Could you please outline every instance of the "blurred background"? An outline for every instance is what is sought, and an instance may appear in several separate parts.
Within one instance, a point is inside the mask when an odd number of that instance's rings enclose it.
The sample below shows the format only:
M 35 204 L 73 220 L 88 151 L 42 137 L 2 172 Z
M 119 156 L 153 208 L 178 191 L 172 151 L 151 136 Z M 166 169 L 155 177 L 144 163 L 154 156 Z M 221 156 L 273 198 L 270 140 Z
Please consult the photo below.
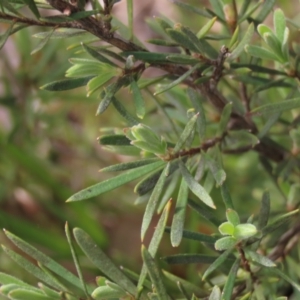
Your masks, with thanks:
M 64 234 L 64 225 L 67 220 L 71 227 L 80 227 L 87 231 L 94 239 L 117 263 L 139 272 L 141 263 L 140 252 L 140 227 L 145 204 L 133 205 L 137 197 L 133 192 L 134 182 L 102 196 L 84 202 L 68 204 L 64 201 L 74 193 L 113 175 L 98 173 L 99 169 L 109 165 L 129 160 L 127 157 L 110 153 L 101 148 L 97 141 L 100 130 L 106 127 L 125 127 L 117 113 L 110 107 L 103 115 L 95 117 L 95 112 L 98 105 L 97 93 L 87 99 L 85 88 L 62 92 L 49 92 L 38 89 L 43 85 L 52 81 L 64 78 L 64 73 L 70 66 L 68 59 L 75 56 L 78 48 L 72 46 L 80 42 L 78 37 L 61 40 L 51 39 L 43 50 L 32 55 L 30 54 L 39 41 L 31 36 L 35 33 L 48 30 L 44 28 L 30 28 L 22 30 L 10 37 L 0 55 L 0 214 L 0 227 L 9 230 L 34 245 L 71 269 L 73 268 L 69 249 Z M 227 157 L 225 167 L 228 177 L 228 183 L 238 209 L 247 216 L 258 207 L 264 189 L 269 188 L 279 202 L 283 200 L 263 170 L 257 174 L 257 156 L 254 152 L 243 155 Z M 183 11 L 169 1 L 141 1 L 135 0 L 135 33 L 142 42 L 157 37 L 146 23 L 156 15 L 165 15 L 174 21 L 188 26 L 197 32 L 205 20 L 200 16 Z M 172 249 L 168 239 L 164 239 L 162 255 L 184 252 L 200 252 L 201 245 L 195 242 L 183 242 L 180 249 Z M 4 253 L 0 251 L 0 260 L 1 270 L 16 274 L 27 281 L 32 279 L 7 258 Z M 283 1 L 276 1 L 289 17 L 297 20 L 300 7 L 299 1 Z M 197 215 L 189 212 L 187 228 L 198 231 L 210 233 L 212 229 L 203 223 L 200 227 Z M 167 267 L 178 275 L 186 277 L 200 266 Z M 115 13 L 126 25 L 126 0 L 115 5 Z M 96 272 L 84 258 L 81 262 L 92 280 Z M 207 1 L 186 1 L 182 2 L 197 5 L 207 5 Z M 126 89 L 119 97 L 125 100 L 131 96 Z M 167 51 L 159 47 L 151 46 L 145 43 L 150 50 Z M 0 238 L 2 244 L 10 244 L 2 234 Z M 220 197 L 219 191 L 213 190 L 214 197 Z M 2 33 L 7 27 L 1 23 L 0 29 Z

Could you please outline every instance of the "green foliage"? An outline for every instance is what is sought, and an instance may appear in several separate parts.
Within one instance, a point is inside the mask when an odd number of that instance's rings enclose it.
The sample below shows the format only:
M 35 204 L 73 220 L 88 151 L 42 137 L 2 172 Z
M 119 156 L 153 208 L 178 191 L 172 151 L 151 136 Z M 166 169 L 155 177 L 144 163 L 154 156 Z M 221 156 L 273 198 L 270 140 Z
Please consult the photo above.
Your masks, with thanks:
M 0 50 L 14 33 L 19 40 L 21 54 L 30 71 L 22 88 L 29 94 L 27 81 L 35 92 L 29 105 L 18 106 L 23 96 L 21 92 L 12 100 L 3 96 L 1 103 L 13 111 L 16 127 L 8 134 L 0 130 L 0 144 L 3 150 L 4 167 L 0 167 L 7 184 L 13 176 L 7 170 L 14 164 L 26 172 L 15 175 L 14 186 L 32 186 L 26 175 L 35 180 L 35 190 L 40 185 L 46 186 L 57 199 L 42 204 L 57 218 L 78 226 L 71 231 L 67 222 L 65 230 L 68 247 L 61 249 L 59 235 L 49 230 L 47 238 L 41 237 L 35 228 L 19 218 L 12 218 L 3 212 L 0 219 L 1 226 L 7 227 L 4 233 L 15 247 L 2 246 L 4 253 L 39 280 L 39 286 L 30 284 L 4 272 L 0 273 L 1 294 L 8 299 L 204 299 L 215 300 L 246 299 L 296 299 L 300 296 L 299 275 L 299 185 L 300 149 L 299 120 L 300 94 L 299 48 L 292 25 L 299 29 L 298 21 L 287 18 L 285 8 L 277 8 L 276 1 L 242 1 L 210 0 L 208 6 L 177 1 L 165 5 L 175 5 L 182 10 L 183 24 L 174 22 L 163 16 L 148 19 L 147 24 L 157 34 L 147 41 L 156 49 L 151 52 L 135 35 L 135 7 L 132 0 L 127 0 L 127 27 L 114 17 L 114 6 L 123 1 L 105 0 L 102 5 L 97 1 L 67 1 L 1 0 L 0 5 L 0 22 L 6 24 L 0 38 Z M 118 163 L 107 163 L 100 171 L 107 179 L 84 182 L 88 186 L 74 193 L 50 169 L 29 146 L 35 142 L 33 133 L 21 137 L 16 134 L 27 121 L 33 129 L 36 116 L 33 110 L 35 97 L 45 97 L 43 105 L 51 105 L 53 95 L 61 91 L 72 109 L 83 110 L 91 106 L 102 123 L 98 146 L 120 159 Z M 145 204 L 140 233 L 142 266 L 139 274 L 130 269 L 118 267 L 103 250 L 106 239 L 96 218 L 90 215 L 100 207 L 84 200 L 103 197 L 106 192 L 121 205 L 123 196 L 133 197 L 133 193 L 123 193 L 124 186 L 138 179 L 133 191 L 139 196 L 135 203 Z M 77 276 L 53 259 L 30 244 L 37 243 L 49 250 L 72 257 Z M 63 130 L 67 121 L 55 114 L 42 122 Z M 24 27 L 49 28 L 40 32 L 32 31 L 33 37 L 41 41 L 33 48 Z M 74 168 L 77 174 L 98 163 L 87 155 L 82 166 Z M 57 54 L 60 42 L 72 52 L 60 62 Z M 172 274 L 172 265 L 191 265 L 182 272 L 184 279 Z M 85 141 L 73 139 L 74 148 L 92 145 L 86 129 Z M 71 90 L 84 87 L 90 102 L 82 101 L 82 94 L 76 94 Z M 58 207 L 57 200 L 69 201 L 70 213 Z M 169 254 L 159 259 L 166 243 L 176 248 Z M 54 75 L 42 74 L 44 69 L 56 61 Z M 86 278 L 88 272 L 99 275 L 92 284 Z M 269 25 L 268 16 L 273 17 L 273 25 Z M 68 79 L 59 79 L 63 72 Z M 153 222 L 158 224 L 152 233 Z M 10 89 L 4 80 L 4 88 Z

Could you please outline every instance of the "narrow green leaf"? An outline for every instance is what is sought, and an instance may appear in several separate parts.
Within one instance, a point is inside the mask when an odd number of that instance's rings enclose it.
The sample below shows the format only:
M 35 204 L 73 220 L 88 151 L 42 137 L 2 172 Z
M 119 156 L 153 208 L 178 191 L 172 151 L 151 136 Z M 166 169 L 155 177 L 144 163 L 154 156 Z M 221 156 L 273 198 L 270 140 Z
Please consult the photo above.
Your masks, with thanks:
M 231 51 L 233 50 L 232 47 L 236 45 L 239 35 L 240 28 L 241 27 L 237 26 L 232 36 L 228 45 L 229 50 Z
M 133 295 L 135 294 L 136 290 L 135 286 L 123 273 L 117 266 L 116 267 L 101 249 L 100 249 L 86 232 L 79 228 L 74 228 L 73 233 L 77 243 L 86 255 L 92 262 L 95 266 L 101 270 L 105 276 L 109 277 L 112 281 L 117 282 L 119 286 Z
M 216 182 L 216 186 L 218 187 L 222 186 L 225 181 L 226 177 L 226 175 L 225 171 L 224 171 L 216 160 L 214 160 L 204 153 L 203 155 L 204 155 L 206 162 Z
M 244 47 L 250 42 L 252 37 L 254 33 L 254 25 L 255 24 L 251 23 L 248 28 L 245 34 L 242 39 L 237 46 L 231 53 L 228 58 L 228 61 L 232 61 L 240 56 L 240 54 L 244 51 Z
M 162 238 L 168 218 L 171 207 L 171 201 L 169 201 L 165 207 L 156 227 L 151 240 L 149 244 L 148 250 L 150 254 L 154 257 L 155 256 Z M 144 262 L 141 270 L 137 286 L 137 292 L 142 287 L 146 278 L 147 272 L 146 266 Z
M 3 12 L 3 7 L 9 11 L 10 12 L 18 16 L 22 16 L 21 15 L 18 11 L 11 3 L 11 1 L 3 0 L 2 0 L 0 6 L 0 7 Z
M 279 269 L 277 268 L 270 268 L 269 270 L 277 275 L 289 283 L 299 292 L 300 292 L 300 285 L 287 275 Z
M 53 91 L 61 91 L 75 89 L 75 88 L 84 86 L 95 76 L 86 76 L 88 77 L 76 78 L 68 79 L 57 81 L 52 82 L 44 85 L 40 87 L 42 90 Z
M 212 291 L 210 295 L 208 300 L 221 300 L 221 291 L 219 287 L 218 286 L 214 286 Z
M 217 218 L 214 214 L 214 210 L 208 207 L 202 202 L 196 202 L 190 199 L 188 201 L 189 206 L 195 210 L 198 214 L 210 222 L 217 227 L 219 226 L 220 222 L 219 218 Z
M 237 273 L 240 266 L 240 259 L 236 259 L 236 260 L 231 269 L 227 278 L 225 285 L 223 289 L 222 296 L 222 300 L 231 300 L 234 286 L 236 279 Z
M 53 281 L 51 277 L 49 275 L 39 268 L 20 255 L 13 251 L 7 248 L 2 245 L 3 250 L 5 251 L 7 255 L 23 268 L 28 272 L 30 273 L 40 280 L 52 286 L 57 289 L 61 289 L 63 287 L 59 285 L 58 286 L 57 282 Z
M 87 92 L 87 97 L 89 97 L 90 96 L 100 88 L 107 82 L 113 78 L 116 74 L 115 69 L 112 69 L 111 72 L 107 71 L 108 72 L 102 72 L 102 74 L 92 78 L 87 84 L 86 88 Z
M 229 152 L 232 150 L 241 149 L 239 148 L 251 149 L 261 142 L 259 140 L 254 134 L 251 133 L 247 130 L 237 130 L 233 131 L 229 131 L 224 140 L 224 150 Z
M 205 114 L 200 97 L 198 92 L 191 88 L 187 88 L 187 93 L 196 111 L 199 115 L 199 116 L 197 119 L 197 127 L 199 135 L 200 141 L 204 140 L 206 131 L 206 123 Z
M 286 23 L 284 14 L 282 10 L 278 8 L 278 9 L 275 10 L 274 14 L 273 21 L 275 28 L 275 32 L 278 39 L 281 43 L 282 45 L 284 38 L 286 26 Z
M 17 289 L 10 292 L 9 295 L 10 299 L 19 300 L 53 300 L 53 298 L 43 294 L 33 291 L 23 289 L 19 288 L 21 289 Z
M 113 97 L 112 100 L 112 104 L 113 104 L 115 108 L 119 113 L 127 122 L 130 126 L 133 126 L 138 124 L 139 122 L 135 117 L 130 114 L 119 100 L 118 101 L 116 97 Z
M 145 42 L 152 44 L 160 46 L 173 47 L 177 47 L 179 46 L 178 43 L 162 39 L 149 39 Z
M 215 18 L 210 19 L 199 31 L 196 36 L 197 36 L 198 39 L 201 39 L 205 37 L 205 36 L 214 24 L 216 22 L 217 18 L 218 17 L 213 17 Z
M 188 186 L 185 180 L 182 178 L 177 198 L 174 215 L 173 218 L 171 228 L 171 243 L 173 247 L 175 247 L 179 246 L 183 236 L 183 232 L 185 220 L 186 208 L 188 200 Z
M 54 30 L 48 32 L 48 33 L 38 44 L 35 48 L 35 49 L 31 51 L 31 55 L 35 54 L 36 53 L 42 49 L 47 43 L 51 37 L 51 36 L 53 33 L 55 29 L 52 29 Z
M 169 298 L 167 294 L 166 289 L 163 283 L 162 276 L 160 270 L 156 264 L 153 258 L 144 245 L 142 245 L 142 254 L 143 260 L 147 268 L 151 281 L 154 286 L 157 293 L 157 296 L 159 300 L 168 300 Z
M 203 275 L 202 278 L 202 280 L 205 280 L 209 275 L 223 264 L 227 259 L 229 255 L 233 252 L 234 248 L 232 247 L 226 250 L 226 251 L 219 255 L 217 259 L 215 259 L 207 269 Z
M 124 135 L 120 134 L 115 134 L 113 135 L 109 135 L 101 136 L 98 140 L 101 145 L 130 145 L 131 141 Z
M 248 250 L 246 253 L 247 253 L 253 262 L 257 263 L 262 266 L 269 267 L 276 267 L 276 264 L 270 259 L 269 258 L 262 255 L 256 252 Z
M 84 30 L 80 29 L 56 29 L 51 36 L 51 39 L 58 39 L 69 38 L 81 35 L 87 34 L 88 33 Z M 43 39 L 48 35 L 48 31 L 44 32 L 40 32 L 33 35 L 33 37 Z
M 179 165 L 181 173 L 184 179 L 192 192 L 203 202 L 210 207 L 215 209 L 216 208 L 210 196 L 206 191 L 193 177 L 189 172 L 185 165 L 184 164 L 180 159 L 179 161 Z
M 82 46 L 85 51 L 86 52 L 94 58 L 99 61 L 105 64 L 107 64 L 113 67 L 118 68 L 118 66 L 113 62 L 108 59 L 97 51 L 90 47 L 82 43 Z
M 187 230 L 183 230 L 182 234 L 183 238 L 184 238 L 201 242 L 210 244 L 214 244 L 217 240 L 218 238 L 208 235 L 197 232 Z M 169 233 L 171 232 L 171 228 L 170 227 L 166 227 L 165 230 L 165 232 Z
M 226 104 L 222 112 L 218 127 L 217 135 L 220 136 L 222 136 L 225 131 L 227 131 L 227 125 L 230 119 L 231 114 L 232 110 L 232 102 Z
M 252 115 L 259 115 L 268 114 L 268 115 L 285 111 L 287 111 L 300 107 L 300 97 L 292 99 L 291 99 L 280 102 L 275 103 L 271 103 L 263 105 L 254 109 L 249 113 Z
M 86 297 L 89 298 L 89 293 L 88 293 L 84 278 L 83 277 L 77 254 L 74 247 L 71 234 L 69 228 L 68 224 L 66 221 L 65 227 L 65 231 L 67 239 L 71 252 L 74 264 L 76 268 L 78 276 L 81 282 L 82 290 L 84 290 Z
M 234 226 L 236 226 L 240 224 L 240 220 L 239 216 L 235 210 L 229 208 L 229 209 L 226 210 L 226 216 L 228 221 Z
M 225 17 L 223 9 L 223 2 L 222 4 L 221 0 L 209 0 L 210 3 L 213 9 L 213 11 L 220 20 L 225 21 Z
M 258 46 L 250 45 L 246 45 L 245 47 L 245 51 L 249 54 L 255 57 L 260 58 L 263 60 L 270 60 L 279 61 L 279 58 L 272 52 L 264 48 Z
M 154 93 L 155 96 L 164 92 L 174 87 L 182 82 L 190 76 L 196 69 L 200 67 L 200 64 L 196 64 L 195 66 L 190 69 L 189 70 L 174 81 L 169 84 L 166 85 L 161 87 L 158 91 Z
M 83 190 L 71 196 L 67 201 L 68 202 L 78 201 L 87 199 L 101 194 L 114 189 L 118 187 L 136 179 L 164 165 L 166 163 L 162 161 L 158 161 L 148 165 L 139 167 L 119 175 L 101 182 Z
M 211 16 L 207 11 L 191 5 L 187 3 L 186 3 L 176 0 L 171 1 L 178 6 L 190 12 L 192 12 L 205 17 L 210 18 Z
M 145 103 L 144 99 L 136 81 L 132 78 L 131 81 L 130 86 L 132 91 L 134 103 L 135 104 L 136 114 L 138 118 L 143 119 L 144 117 L 146 112 Z
M 270 195 L 268 191 L 265 191 L 263 195 L 262 200 L 261 206 L 258 218 L 258 223 L 257 227 L 259 230 L 264 228 L 267 224 L 269 219 L 270 209 Z
M 158 161 L 160 159 L 158 158 L 148 158 L 150 159 L 145 159 L 129 162 L 112 165 L 104 168 L 100 169 L 100 172 L 107 172 L 122 171 L 136 168 L 142 166 L 150 164 Z
M 56 262 L 52 259 L 41 252 L 10 232 L 6 230 L 4 232 L 7 237 L 19 248 L 33 258 L 44 266 L 46 267 L 56 274 L 62 277 L 67 281 L 72 284 L 79 287 L 81 286 L 81 283 L 79 279 L 73 274 Z M 87 291 L 91 292 L 91 289 Z
M 299 209 L 292 211 L 288 213 L 282 215 L 278 217 L 265 227 L 264 227 L 262 231 L 262 235 L 264 236 L 272 232 L 277 229 L 284 224 L 290 220 L 292 216 L 299 213 Z
M 256 16 L 256 20 L 258 23 L 262 23 L 269 14 L 273 8 L 275 4 L 276 0 L 267 0 L 269 1 L 264 1 L 260 11 L 257 17 Z
M 96 115 L 102 114 L 108 107 L 112 101 L 113 98 L 116 93 L 124 86 L 129 84 L 129 78 L 126 76 L 124 76 L 120 78 L 115 82 L 111 84 L 106 88 L 102 94 L 102 100 L 99 105 L 97 109 Z
M 29 8 L 38 20 L 40 17 L 40 15 L 35 2 L 34 0 L 21 0 L 27 5 L 28 5 Z
M 149 226 L 158 204 L 159 198 L 163 190 L 165 182 L 167 177 L 165 173 L 165 172 L 168 167 L 168 165 L 166 165 L 164 169 L 161 173 L 159 178 L 152 192 L 145 211 L 143 218 L 141 229 L 141 240 L 143 241 L 146 232 Z
M 195 127 L 199 113 L 198 113 L 194 115 L 187 123 L 176 144 L 174 148 L 173 147 L 173 152 L 176 153 L 182 149 L 188 139 L 191 135 L 195 128 Z
M 182 26 L 181 24 L 177 24 L 177 28 L 173 29 L 167 29 L 166 31 L 167 33 L 171 38 L 173 40 L 183 47 L 189 49 L 190 51 L 198 53 L 199 51 L 199 50 L 196 45 L 192 42 L 186 34 L 181 31 L 180 30 L 181 26 Z
M 241 68 L 247 68 L 253 71 L 253 72 L 269 74 L 276 75 L 286 75 L 286 73 L 282 71 L 278 70 L 276 70 L 272 69 L 257 65 L 253 64 L 244 64 L 232 63 L 231 62 L 230 67 L 234 69 Z
M 25 287 L 30 287 L 30 285 L 15 277 L 4 273 L 0 272 L 0 283 L 1 285 L 14 284 L 18 286 Z
M 128 52 L 125 52 L 121 53 L 122 55 L 128 57 L 126 56 L 132 55 L 136 58 L 134 59 L 140 60 L 151 63 L 155 63 L 164 62 L 167 60 L 167 56 L 171 54 L 173 53 L 170 53 L 148 52 L 142 51 L 132 51 Z

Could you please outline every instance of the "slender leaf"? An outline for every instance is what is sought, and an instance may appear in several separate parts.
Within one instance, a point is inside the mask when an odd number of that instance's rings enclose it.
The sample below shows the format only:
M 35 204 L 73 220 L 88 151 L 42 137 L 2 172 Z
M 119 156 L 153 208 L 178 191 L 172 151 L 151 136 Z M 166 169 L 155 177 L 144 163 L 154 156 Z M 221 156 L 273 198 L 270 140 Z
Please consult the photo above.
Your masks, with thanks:
M 267 0 L 269 1 L 264 1 L 260 11 L 257 17 L 256 16 L 256 20 L 258 23 L 262 23 L 269 14 L 270 12 L 273 8 L 275 4 L 276 0 Z
M 286 23 L 284 14 L 282 10 L 280 9 L 276 9 L 274 13 L 274 18 L 273 22 L 275 27 L 275 32 L 277 37 L 281 43 L 282 44 L 284 40 L 285 31 L 286 27 Z
M 180 159 L 179 161 L 179 165 L 181 173 L 184 179 L 192 192 L 203 202 L 210 207 L 215 209 L 216 208 L 210 196 L 206 191 L 193 177 L 189 172 L 185 165 L 184 164 Z
M 36 49 L 32 50 L 31 55 L 35 54 L 36 53 L 42 49 L 47 43 L 51 37 L 55 29 L 52 29 L 54 30 L 48 32 L 48 34 L 44 37 L 45 38 L 41 40 L 35 48 Z
M 79 78 L 66 79 L 58 81 L 55 81 L 44 85 L 40 87 L 41 89 L 49 91 L 59 91 L 70 90 L 79 87 L 85 86 L 94 76 L 89 76 L 85 77 Z
M 236 280 L 237 273 L 240 265 L 240 259 L 236 259 L 236 260 L 231 269 L 230 270 L 229 274 L 224 287 L 222 294 L 222 300 L 231 300 L 234 286 L 234 284 Z
M 145 115 L 146 110 L 145 106 L 145 102 L 143 98 L 142 94 L 139 87 L 138 86 L 137 82 L 132 78 L 130 86 L 131 86 L 132 94 L 133 94 L 133 98 L 136 110 L 136 115 L 141 119 L 143 119 Z
M 183 236 L 184 223 L 185 223 L 186 208 L 188 200 L 188 186 L 185 180 L 182 178 L 177 198 L 174 215 L 173 217 L 171 229 L 171 243 L 173 247 L 175 247 L 179 246 Z
M 145 159 L 129 162 L 113 165 L 100 169 L 100 172 L 108 172 L 119 171 L 123 171 L 136 168 L 142 166 L 150 164 L 159 160 L 158 158 L 148 158 L 150 159 Z
M 183 230 L 182 234 L 183 238 L 184 238 L 197 241 L 206 243 L 210 244 L 214 244 L 217 240 L 218 238 L 208 235 L 207 235 L 197 232 L 187 230 Z M 166 226 L 165 231 L 166 232 L 170 233 L 171 232 L 171 228 Z
M 207 264 L 212 265 L 210 264 L 215 264 L 219 258 L 220 257 L 200 254 L 176 254 L 178 255 L 174 255 L 160 258 L 169 264 L 191 264 L 196 263 Z M 231 264 L 235 261 L 231 259 L 233 258 L 229 258 L 226 256 L 222 262 L 223 264 L 226 260 L 228 264 Z M 225 252 L 220 255 L 222 255 L 227 252 Z M 229 251 L 228 256 L 230 253 Z
M 96 267 L 100 269 L 103 273 L 113 281 L 118 283 L 119 286 L 133 295 L 134 295 L 136 290 L 134 285 L 123 273 L 117 266 L 116 267 L 101 249 L 100 249 L 86 232 L 79 228 L 74 228 L 73 233 L 77 243 L 86 255 L 92 262 Z
M 8 38 L 11 34 L 14 26 L 15 24 L 15 22 L 12 22 L 10 26 L 6 31 L 4 34 L 0 35 L 0 50 L 2 49 L 6 42 Z
M 200 113 L 197 113 L 188 121 L 185 127 L 176 144 L 173 150 L 174 153 L 176 153 L 182 149 L 184 145 L 191 135 L 194 130 L 199 114 Z
M 165 172 L 168 167 L 168 165 L 166 165 L 164 169 L 161 173 L 159 178 L 152 192 L 145 211 L 143 218 L 141 229 L 141 240 L 143 241 L 146 232 L 149 226 L 158 204 L 159 198 L 163 190 L 165 182 L 167 177 L 165 173 Z
M 204 203 L 200 202 L 196 202 L 190 199 L 188 201 L 189 206 L 195 210 L 198 214 L 210 222 L 217 227 L 219 226 L 220 222 L 220 221 L 214 214 L 214 210 L 206 206 Z
M 84 30 L 80 29 L 57 29 L 59 30 L 55 30 L 51 36 L 51 39 L 58 39 L 69 38 L 81 35 L 87 34 L 88 33 Z M 48 35 L 48 31 L 46 32 L 40 32 L 33 35 L 33 37 L 43 39 Z
M 67 201 L 68 202 L 78 201 L 87 199 L 101 194 L 114 189 L 118 187 L 136 179 L 164 165 L 166 163 L 162 161 L 158 161 L 148 165 L 139 167 L 114 177 L 101 182 L 83 190 L 71 196 Z
M 201 28 L 197 34 L 197 38 L 200 39 L 205 37 L 205 36 L 214 24 L 216 22 L 217 18 L 218 17 L 215 17 L 211 19 Z
M 255 57 L 260 58 L 264 60 L 270 60 L 279 61 L 279 58 L 272 52 L 264 48 L 258 46 L 250 45 L 246 45 L 245 47 L 245 51 L 249 54 Z
M 67 281 L 72 284 L 79 287 L 81 286 L 81 283 L 79 279 L 73 274 L 56 262 L 52 259 L 41 252 L 10 232 L 6 230 L 4 232 L 7 237 L 19 248 L 47 268 L 56 274 L 62 277 Z M 91 292 L 91 289 L 87 291 Z
M 270 268 L 269 270 L 274 273 L 280 277 L 284 280 L 291 284 L 299 293 L 300 291 L 300 285 L 282 271 L 280 269 L 276 268 Z
M 77 273 L 79 278 L 81 282 L 82 289 L 83 289 L 87 298 L 89 298 L 89 295 L 86 284 L 83 277 L 77 254 L 74 247 L 71 234 L 69 228 L 68 224 L 66 221 L 65 227 L 65 231 L 67 239 L 72 255 L 75 267 L 76 267 Z
M 154 257 L 155 256 L 162 238 L 168 218 L 171 206 L 171 201 L 169 201 L 167 205 L 166 205 L 162 214 L 159 220 L 154 232 L 148 248 L 149 253 Z M 137 286 L 137 290 L 139 290 L 143 285 L 146 278 L 147 272 L 146 266 L 144 262 L 141 270 Z
M 234 209 L 234 207 L 232 199 L 227 186 L 225 182 L 221 187 L 221 193 L 223 201 L 225 205 L 226 209 Z
M 171 54 L 173 53 L 170 53 L 148 52 L 140 51 L 142 52 L 136 51 L 137 52 L 131 51 L 130 52 L 126 52 L 120 53 L 124 56 L 126 56 L 133 55 L 135 59 L 144 61 L 148 62 L 153 63 L 163 62 L 167 60 L 167 56 Z
M 134 34 L 133 31 L 133 0 L 126 0 L 127 2 L 127 14 L 128 24 L 128 28 L 130 33 L 129 38 L 129 40 L 133 41 Z
M 244 51 L 244 47 L 250 42 L 252 37 L 254 33 L 254 25 L 255 24 L 251 23 L 248 28 L 239 44 L 237 46 L 231 53 L 228 58 L 229 61 L 232 61 L 240 56 L 240 54 Z
M 270 211 L 270 196 L 269 192 L 265 191 L 263 195 L 262 200 L 261 206 L 258 218 L 258 223 L 257 227 L 258 229 L 262 229 L 267 225 L 269 217 Z
M 166 289 L 163 283 L 162 276 L 160 270 L 156 264 L 153 258 L 145 246 L 143 244 L 142 249 L 142 254 L 143 260 L 147 268 L 151 281 L 154 286 L 156 291 L 157 291 L 157 298 L 160 300 L 168 300 L 169 298 L 167 294 Z
M 21 289 L 16 289 L 10 292 L 9 295 L 10 299 L 19 300 L 53 300 L 53 298 L 43 294 L 34 291 L 23 289 L 19 288 Z
M 130 140 L 124 135 L 119 134 L 115 134 L 113 135 L 109 135 L 101 136 L 98 140 L 101 145 L 130 145 Z
M 174 81 L 167 85 L 160 87 L 160 89 L 156 92 L 154 94 L 155 96 L 164 92 L 174 87 L 182 82 L 186 79 L 198 68 L 199 68 L 200 64 L 196 64 L 195 66 L 190 69 L 189 70 Z
M 269 103 L 261 106 L 254 109 L 249 113 L 252 115 L 259 115 L 268 114 L 268 115 L 282 112 L 287 111 L 300 107 L 300 98 L 293 98 L 295 99 L 291 99 L 280 102 L 274 103 Z
M 196 111 L 199 115 L 199 116 L 197 119 L 197 127 L 199 135 L 201 142 L 205 137 L 206 128 L 206 124 L 205 113 L 202 104 L 202 102 L 199 96 L 199 92 L 198 94 L 194 89 L 188 88 L 187 91 L 187 93 Z
M 182 2 L 182 1 L 175 0 L 171 1 L 178 6 L 190 12 L 192 12 L 205 17 L 210 18 L 211 16 L 207 11 L 191 5 L 187 3 Z
M 234 248 L 232 247 L 231 247 L 221 254 L 220 254 L 218 258 L 214 260 L 205 272 L 202 277 L 202 280 L 204 280 L 214 271 L 218 268 L 227 260 L 229 255 L 233 252 Z
M 247 253 L 253 262 L 257 263 L 262 266 L 269 267 L 276 267 L 276 264 L 271 260 L 269 258 L 262 255 L 256 252 L 252 251 L 248 251 L 245 253 Z
M 220 20 L 225 21 L 225 17 L 223 9 L 223 5 L 221 1 L 222 0 L 209 0 L 210 3 L 213 9 L 213 12 L 217 15 Z
M 113 104 L 115 108 L 119 113 L 127 122 L 130 126 L 133 126 L 138 124 L 139 122 L 135 117 L 130 114 L 119 100 L 118 101 L 116 97 L 113 97 L 112 100 L 112 104 Z
M 230 119 L 231 114 L 232 110 L 232 102 L 226 104 L 222 112 L 218 128 L 217 136 L 222 136 L 225 131 L 227 131 L 227 125 Z

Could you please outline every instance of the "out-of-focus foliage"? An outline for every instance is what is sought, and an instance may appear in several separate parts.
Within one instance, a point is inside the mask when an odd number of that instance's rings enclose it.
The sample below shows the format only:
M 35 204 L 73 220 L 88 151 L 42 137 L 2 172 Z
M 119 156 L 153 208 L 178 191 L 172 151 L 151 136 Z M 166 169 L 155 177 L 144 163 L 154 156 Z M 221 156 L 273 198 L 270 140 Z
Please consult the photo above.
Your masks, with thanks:
M 1 259 L 6 255 L 39 280 L 39 286 L 31 285 L 12 276 L 11 265 L 4 265 L 0 275 L 1 293 L 9 299 L 286 299 L 296 299 L 300 296 L 299 271 L 299 127 L 299 47 L 296 36 L 300 25 L 297 17 L 292 18 L 289 6 L 284 2 L 268 1 L 209 0 L 201 2 L 176 0 L 166 5 L 180 10 L 183 21 L 173 20 L 162 14 L 155 17 L 148 16 L 146 23 L 153 33 L 151 37 L 137 37 L 134 14 L 140 5 L 131 1 L 68 1 L 0 0 L 0 22 L 3 30 L 0 40 L 2 63 L 1 101 L 2 127 L 0 131 L 1 159 L 1 226 L 6 228 L 5 235 L 17 248 L 4 246 Z M 133 262 L 125 255 L 109 253 L 122 263 L 122 271 L 103 251 L 112 249 L 113 242 L 131 244 L 131 236 L 138 232 L 129 225 L 139 221 L 140 228 L 142 269 L 133 264 L 132 270 L 125 267 Z M 127 26 L 115 16 L 115 9 L 126 2 Z M 128 201 L 144 209 L 142 220 L 128 208 Z M 77 275 L 61 265 L 61 260 L 72 258 Z M 116 215 L 120 215 L 125 230 L 122 236 L 117 234 Z M 62 234 L 62 225 L 67 219 L 66 240 Z M 134 182 L 134 194 L 129 187 Z M 99 124 L 100 138 L 96 139 Z M 44 248 L 46 255 L 36 248 Z

